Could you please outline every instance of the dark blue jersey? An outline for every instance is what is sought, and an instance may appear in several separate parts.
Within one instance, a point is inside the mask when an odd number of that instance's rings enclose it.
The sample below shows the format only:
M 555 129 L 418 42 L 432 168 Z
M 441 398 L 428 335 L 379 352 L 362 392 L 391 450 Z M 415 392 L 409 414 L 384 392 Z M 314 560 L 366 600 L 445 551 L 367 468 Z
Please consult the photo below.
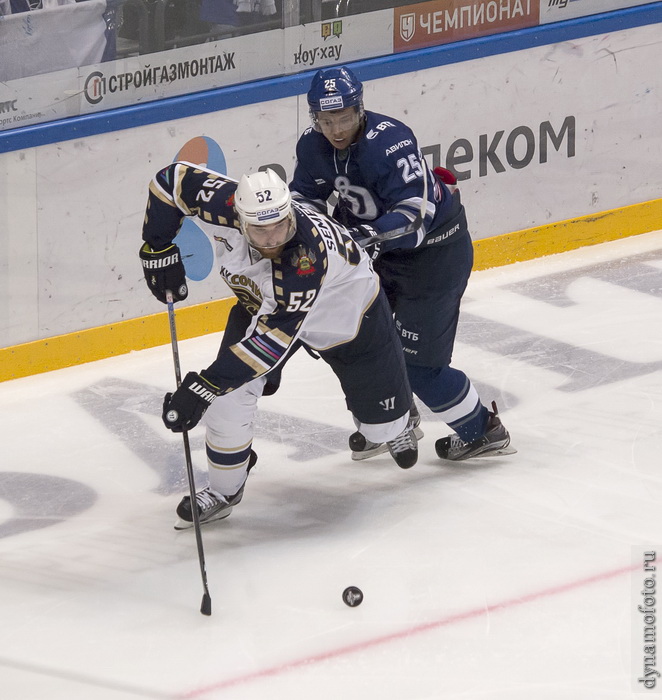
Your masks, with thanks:
M 447 219 L 452 200 L 450 192 L 430 171 L 421 153 L 412 130 L 401 121 L 366 110 L 364 127 L 356 142 L 343 151 L 336 150 L 322 133 L 310 128 L 301 135 L 296 148 L 297 163 L 290 187 L 295 198 L 311 201 L 324 211 L 328 199 L 335 191 L 339 197 L 333 216 L 348 228 L 368 222 L 382 234 L 411 224 L 419 214 L 423 214 L 423 223 L 416 232 L 387 242 L 383 249 L 412 248 L 419 246 L 429 231 L 433 230 Z

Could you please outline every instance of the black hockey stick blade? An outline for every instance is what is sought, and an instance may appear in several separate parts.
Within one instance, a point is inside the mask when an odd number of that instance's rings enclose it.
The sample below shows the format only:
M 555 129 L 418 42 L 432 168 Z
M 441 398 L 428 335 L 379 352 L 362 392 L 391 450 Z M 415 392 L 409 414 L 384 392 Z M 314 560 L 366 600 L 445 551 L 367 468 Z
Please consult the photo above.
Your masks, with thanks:
M 212 608 L 211 599 L 209 593 L 205 592 L 203 596 L 200 611 L 203 615 L 210 616 L 212 612 Z

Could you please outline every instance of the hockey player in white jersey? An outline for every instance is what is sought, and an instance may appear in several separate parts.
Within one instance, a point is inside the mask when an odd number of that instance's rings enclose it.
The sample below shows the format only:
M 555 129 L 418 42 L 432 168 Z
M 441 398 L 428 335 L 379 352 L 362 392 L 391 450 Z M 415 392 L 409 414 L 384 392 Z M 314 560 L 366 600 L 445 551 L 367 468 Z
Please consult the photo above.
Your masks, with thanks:
M 176 302 L 188 297 L 184 265 L 174 240 L 185 216 L 197 215 L 204 221 L 218 226 L 217 251 L 221 275 L 239 299 L 231 311 L 218 356 L 205 370 L 188 373 L 177 390 L 166 395 L 163 408 L 163 423 L 175 433 L 194 428 L 206 412 L 206 451 L 210 485 L 195 496 L 201 524 L 226 517 L 242 497 L 247 476 L 257 457 L 252 448 L 254 418 L 259 397 L 276 389 L 283 364 L 300 344 L 320 354 L 338 377 L 357 428 L 372 441 L 386 444 L 395 462 L 402 468 L 411 468 L 417 460 L 417 440 L 408 422 L 412 398 L 401 348 L 386 299 L 369 257 L 337 222 L 292 200 L 287 186 L 272 170 L 243 176 L 239 183 L 217 173 L 180 161 L 161 170 L 151 182 L 140 253 L 148 288 L 163 303 L 168 289 Z M 191 498 L 187 495 L 178 506 L 178 530 L 192 526 Z M 384 370 L 375 374 L 375 365 Z

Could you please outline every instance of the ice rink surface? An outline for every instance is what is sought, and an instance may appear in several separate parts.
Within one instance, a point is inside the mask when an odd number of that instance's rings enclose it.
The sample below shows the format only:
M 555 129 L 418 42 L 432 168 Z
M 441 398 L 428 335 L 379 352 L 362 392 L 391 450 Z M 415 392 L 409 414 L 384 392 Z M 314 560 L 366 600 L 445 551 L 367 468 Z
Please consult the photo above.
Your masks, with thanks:
M 617 700 L 662 692 L 662 682 L 646 691 L 644 638 L 643 589 L 655 599 L 655 568 L 662 565 L 662 233 L 653 233 L 474 274 L 464 304 L 454 362 L 471 376 L 485 403 L 496 400 L 518 454 L 453 464 L 438 460 L 433 442 L 449 430 L 424 409 L 419 463 L 403 472 L 388 456 L 352 463 L 346 445 L 353 426 L 337 383 L 327 366 L 300 350 L 286 367 L 280 392 L 261 400 L 255 448 L 259 455 L 241 503 L 228 519 L 202 528 L 213 613 L 210 618 L 199 614 L 202 586 L 193 531 L 176 532 L 174 509 L 187 488 L 181 437 L 166 432 L 159 417 L 162 394 L 174 386 L 171 348 L 167 346 L 0 384 L 0 696 L 5 700 L 279 699 L 352 700 Z M 180 343 L 183 372 L 205 368 L 215 356 L 219 337 L 209 336 Z M 198 486 L 204 486 L 203 429 L 190 433 Z M 344 606 L 340 594 L 349 584 L 361 587 L 366 597 L 360 608 Z M 662 672 L 662 653 L 648 667 Z

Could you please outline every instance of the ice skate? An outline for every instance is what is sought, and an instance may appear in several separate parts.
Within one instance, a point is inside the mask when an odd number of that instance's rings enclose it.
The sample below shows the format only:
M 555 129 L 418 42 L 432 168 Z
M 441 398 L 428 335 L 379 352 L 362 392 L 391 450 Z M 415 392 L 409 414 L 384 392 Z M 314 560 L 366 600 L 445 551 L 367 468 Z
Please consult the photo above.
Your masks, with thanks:
M 198 508 L 199 521 L 201 525 L 226 518 L 231 514 L 233 507 L 239 503 L 243 497 L 244 485 L 232 496 L 224 496 L 207 487 L 196 494 L 196 501 Z M 174 525 L 175 530 L 183 530 L 193 527 L 193 517 L 190 496 L 186 495 L 175 510 L 180 519 Z M 257 454 L 251 450 L 249 458 L 248 474 L 257 461 Z
M 395 439 L 386 443 L 388 449 L 395 462 L 403 469 L 408 469 L 412 467 L 416 464 L 418 456 L 418 442 L 415 434 L 415 430 L 408 425 L 402 433 Z
M 351 459 L 357 461 L 370 458 L 388 452 L 389 448 L 387 443 L 374 443 L 367 440 L 363 434 L 358 431 L 349 436 L 349 446 L 352 451 Z M 416 439 L 419 440 L 425 436 L 420 426 L 420 415 L 418 409 L 414 403 L 412 404 L 408 426 L 408 429 L 413 429 Z
M 469 458 L 512 454 L 517 451 L 510 446 L 510 435 L 501 422 L 495 402 L 492 402 L 492 410 L 489 415 L 486 434 L 471 442 L 465 442 L 456 434 L 436 440 L 435 447 L 437 455 L 442 459 L 452 461 L 461 461 Z
M 201 525 L 228 517 L 231 513 L 234 505 L 238 504 L 243 494 L 243 488 L 235 496 L 230 498 L 220 495 L 208 488 L 196 493 L 196 501 L 198 509 L 199 520 Z M 193 516 L 191 508 L 191 501 L 190 496 L 185 496 L 178 506 L 176 511 L 179 519 L 174 526 L 176 530 L 183 530 L 193 527 Z

